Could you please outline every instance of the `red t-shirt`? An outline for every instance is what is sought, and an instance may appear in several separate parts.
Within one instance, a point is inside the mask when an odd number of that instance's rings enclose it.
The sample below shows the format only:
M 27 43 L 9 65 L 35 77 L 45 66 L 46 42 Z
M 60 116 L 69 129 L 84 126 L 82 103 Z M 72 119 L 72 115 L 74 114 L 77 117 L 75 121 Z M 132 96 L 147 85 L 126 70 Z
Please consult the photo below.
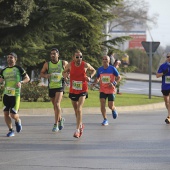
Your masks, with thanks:
M 88 91 L 88 87 L 86 79 L 85 80 L 86 75 L 85 68 L 84 69 L 85 65 L 85 63 L 86 62 L 82 61 L 80 66 L 75 66 L 75 64 L 73 60 L 71 63 L 70 78 L 70 93 L 79 94 L 83 92 L 87 92 Z

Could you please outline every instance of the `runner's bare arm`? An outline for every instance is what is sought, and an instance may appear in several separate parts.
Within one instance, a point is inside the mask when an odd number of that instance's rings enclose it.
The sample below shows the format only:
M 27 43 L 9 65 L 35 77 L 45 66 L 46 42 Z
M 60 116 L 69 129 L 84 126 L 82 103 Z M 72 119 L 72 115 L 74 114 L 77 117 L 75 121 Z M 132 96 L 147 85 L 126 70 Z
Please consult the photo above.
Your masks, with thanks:
M 94 86 L 99 82 L 100 78 L 101 77 L 97 78 L 97 76 L 94 80 L 94 81 L 91 85 L 92 90 L 94 88 L 92 87 L 96 87 Z
M 26 83 L 30 81 L 30 76 L 29 78 L 28 74 L 26 74 L 22 81 L 22 83 Z
M 30 78 L 27 73 L 23 78 L 23 80 L 19 82 L 17 82 L 16 86 L 20 88 L 22 86 L 20 85 L 26 83 L 30 81 Z
M 119 83 L 121 79 L 121 76 L 119 74 L 116 78 L 116 82 Z
M 67 61 L 63 60 L 63 66 L 64 70 L 65 68 L 68 63 Z
M 4 80 L 0 75 L 0 82 L 1 84 Z
M 156 77 L 158 78 L 163 76 L 163 73 L 156 73 Z
M 115 81 L 113 82 L 110 81 L 109 86 L 115 86 L 120 82 L 121 78 L 120 73 L 115 79 Z
M 91 78 L 96 74 L 96 70 L 88 63 L 86 63 L 86 65 L 87 71 L 88 69 L 91 73 L 90 78 Z
M 48 67 L 48 63 L 46 63 L 48 62 L 44 63 L 42 70 L 41 68 L 40 76 L 44 78 L 48 78 L 47 79 L 51 76 L 51 74 L 47 74 Z
M 63 70 L 62 74 L 64 78 L 68 78 L 70 70 L 71 64 L 69 62 L 65 67 L 64 72 Z

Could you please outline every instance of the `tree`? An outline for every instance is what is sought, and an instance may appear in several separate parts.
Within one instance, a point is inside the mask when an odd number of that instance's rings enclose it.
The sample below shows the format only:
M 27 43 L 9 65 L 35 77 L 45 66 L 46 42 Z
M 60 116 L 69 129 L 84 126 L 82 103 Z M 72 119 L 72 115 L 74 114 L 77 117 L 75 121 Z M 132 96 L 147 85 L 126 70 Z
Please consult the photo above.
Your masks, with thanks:
M 30 17 L 24 17 L 28 21 L 23 24 L 14 25 L 11 27 L 4 28 L 0 28 L 1 43 L 0 41 L 1 52 L 2 56 L 10 51 L 15 51 L 20 57 L 20 62 L 26 67 L 30 66 L 34 66 L 42 62 L 46 59 L 49 59 L 49 51 L 51 47 L 58 47 L 61 55 L 63 59 L 71 60 L 70 58 L 74 49 L 77 48 L 81 49 L 87 60 L 95 61 L 95 66 L 98 67 L 99 63 L 97 57 L 101 55 L 102 49 L 102 45 L 107 44 L 102 40 L 106 35 L 102 33 L 103 26 L 107 20 L 112 18 L 115 16 L 111 14 L 105 9 L 112 6 L 118 6 L 121 0 L 104 0 L 106 1 L 98 0 L 97 1 L 91 0 L 48 0 L 35 0 L 31 1 L 30 6 L 32 5 L 29 9 L 28 15 L 26 15 Z M 11 0 L 7 2 L 12 6 Z M 92 56 L 94 56 L 94 60 L 91 60 Z M 22 2 L 18 0 L 17 3 Z M 25 0 L 24 3 L 29 2 Z M 21 23 L 18 19 L 18 23 Z M 21 21 L 26 21 L 24 19 Z M 35 5 L 33 9 L 33 5 Z M 5 15 L 3 12 L 3 16 Z
M 132 24 L 135 22 L 139 22 L 144 24 L 146 28 L 151 26 L 150 24 L 156 25 L 157 21 L 158 14 L 154 14 L 153 16 L 149 16 L 148 14 L 149 8 L 148 3 L 147 3 L 143 0 L 125 0 L 121 2 L 123 3 L 117 7 L 113 6 L 114 7 L 110 9 L 110 12 L 117 16 L 115 19 L 110 21 L 109 26 L 109 32 L 117 27 L 124 29 L 125 31 L 128 30 L 128 31 L 132 29 L 134 25 Z
M 0 28 L 4 28 L 11 27 L 19 25 L 23 25 L 24 26 L 28 25 L 29 19 L 29 17 L 35 5 L 34 2 L 34 0 L 20 0 L 16 1 L 14 0 L 0 0 Z
M 149 57 L 146 53 L 145 51 L 138 49 L 130 49 L 126 51 L 129 56 L 130 62 L 130 66 L 135 66 L 136 68 L 136 70 L 135 71 L 139 73 L 146 73 L 146 75 L 149 71 Z M 152 61 L 152 73 L 156 73 L 157 69 L 158 69 L 161 57 L 159 53 L 155 53 L 153 56 Z M 163 61 L 161 62 L 165 62 L 165 57 L 163 57 L 162 59 Z

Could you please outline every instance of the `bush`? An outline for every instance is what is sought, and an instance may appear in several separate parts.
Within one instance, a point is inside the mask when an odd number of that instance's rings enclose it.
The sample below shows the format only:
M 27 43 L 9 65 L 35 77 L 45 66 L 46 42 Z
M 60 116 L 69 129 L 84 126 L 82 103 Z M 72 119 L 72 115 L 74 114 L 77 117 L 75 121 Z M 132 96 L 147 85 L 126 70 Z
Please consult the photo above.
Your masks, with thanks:
M 30 82 L 22 85 L 21 94 L 21 100 L 32 102 L 37 102 L 35 101 L 41 100 L 45 102 L 50 101 L 50 98 L 48 96 L 48 87 L 43 85 L 39 86 L 39 81 L 33 81 L 35 82 Z
M 4 87 L 1 83 L 0 86 L 0 95 L 1 93 L 0 97 L 0 101 L 2 101 L 2 96 Z

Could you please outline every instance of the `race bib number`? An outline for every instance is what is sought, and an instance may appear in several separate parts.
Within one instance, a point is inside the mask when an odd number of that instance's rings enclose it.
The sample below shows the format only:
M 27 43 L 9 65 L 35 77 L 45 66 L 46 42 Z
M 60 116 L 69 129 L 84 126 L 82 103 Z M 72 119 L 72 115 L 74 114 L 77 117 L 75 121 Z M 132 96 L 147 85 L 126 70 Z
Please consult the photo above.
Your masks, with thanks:
M 73 87 L 73 89 L 78 90 L 82 90 L 82 81 L 73 81 L 72 85 Z
M 165 76 L 165 82 L 166 84 L 170 84 L 170 76 Z
M 102 76 L 102 79 L 101 80 L 103 84 L 110 83 L 110 76 Z
M 9 96 L 15 96 L 15 88 L 7 87 L 5 89 L 5 94 Z
M 61 80 L 62 76 L 60 73 L 52 73 L 51 76 L 51 81 L 54 82 L 59 82 Z

